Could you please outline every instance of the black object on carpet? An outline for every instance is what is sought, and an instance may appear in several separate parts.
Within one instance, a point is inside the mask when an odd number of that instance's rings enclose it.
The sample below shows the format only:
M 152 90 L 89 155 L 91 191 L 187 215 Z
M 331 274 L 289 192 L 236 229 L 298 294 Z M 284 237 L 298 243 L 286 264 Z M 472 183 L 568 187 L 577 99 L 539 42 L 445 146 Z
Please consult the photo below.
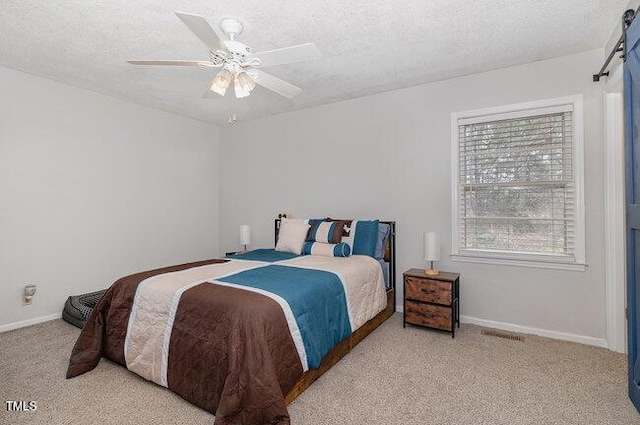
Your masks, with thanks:
M 99 301 L 106 290 L 101 290 L 95 292 L 79 295 L 69 297 L 65 303 L 62 315 L 62 318 L 69 323 L 79 328 L 83 328 L 85 323 L 95 306 Z

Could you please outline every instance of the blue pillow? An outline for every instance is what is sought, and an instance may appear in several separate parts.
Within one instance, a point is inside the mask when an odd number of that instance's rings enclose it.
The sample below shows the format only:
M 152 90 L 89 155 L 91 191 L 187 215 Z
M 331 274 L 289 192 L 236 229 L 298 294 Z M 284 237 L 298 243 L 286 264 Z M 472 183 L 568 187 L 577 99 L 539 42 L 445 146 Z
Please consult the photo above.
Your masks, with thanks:
M 319 242 L 308 242 L 310 241 L 304 243 L 302 251 L 302 255 L 319 255 L 337 257 L 348 257 L 351 252 L 349 245 L 345 243 L 331 244 Z
M 391 228 L 389 224 L 384 223 L 380 223 L 378 229 L 378 236 L 375 249 L 374 257 L 377 259 L 384 259 L 386 247 L 387 240 L 389 236 Z
M 349 238 L 353 240 L 352 254 L 357 255 L 365 255 L 374 257 L 378 236 L 379 220 L 362 221 L 358 220 L 359 221 L 354 220 L 351 225 Z

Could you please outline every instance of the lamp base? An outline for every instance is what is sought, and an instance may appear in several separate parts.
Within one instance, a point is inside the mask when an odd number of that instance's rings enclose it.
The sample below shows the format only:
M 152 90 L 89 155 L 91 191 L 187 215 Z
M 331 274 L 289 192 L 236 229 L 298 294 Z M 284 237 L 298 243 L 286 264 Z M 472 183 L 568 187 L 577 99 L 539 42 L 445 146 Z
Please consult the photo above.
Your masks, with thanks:
M 426 275 L 429 276 L 436 276 L 440 274 L 440 272 L 438 270 L 434 269 L 426 269 L 425 272 Z

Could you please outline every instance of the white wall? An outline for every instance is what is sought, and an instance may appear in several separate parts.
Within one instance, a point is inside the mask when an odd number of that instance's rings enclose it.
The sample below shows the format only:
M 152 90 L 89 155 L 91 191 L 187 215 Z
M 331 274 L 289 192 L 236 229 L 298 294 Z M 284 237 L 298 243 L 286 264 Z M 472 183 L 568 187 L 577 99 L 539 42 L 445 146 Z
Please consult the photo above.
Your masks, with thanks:
M 605 335 L 605 301 L 603 245 L 603 195 L 602 88 L 590 80 L 602 62 L 603 50 L 597 50 L 560 58 L 399 90 L 246 122 L 240 122 L 222 129 L 220 197 L 220 250 L 238 249 L 238 224 L 251 224 L 253 246 L 273 246 L 273 218 L 281 211 L 300 217 L 327 215 L 342 218 L 377 218 L 397 221 L 398 283 L 403 270 L 412 267 L 423 267 L 421 237 L 423 230 L 438 230 L 444 235 L 443 252 L 450 252 L 451 212 L 451 144 L 450 117 L 452 112 L 583 93 L 585 102 L 586 236 L 587 272 L 575 272 L 451 262 L 446 255 L 438 265 L 442 270 L 459 271 L 462 275 L 461 313 L 468 317 L 545 330 L 590 343 L 603 344 Z
M 5 68 L 0 68 L 0 329 L 9 329 L 17 322 L 60 313 L 67 296 L 104 288 L 123 275 L 152 268 L 212 257 L 218 253 L 217 214 L 217 188 L 219 160 L 219 127 L 72 87 Z M 38 284 L 38 290 L 32 306 L 21 306 L 22 287 L 28 283 Z

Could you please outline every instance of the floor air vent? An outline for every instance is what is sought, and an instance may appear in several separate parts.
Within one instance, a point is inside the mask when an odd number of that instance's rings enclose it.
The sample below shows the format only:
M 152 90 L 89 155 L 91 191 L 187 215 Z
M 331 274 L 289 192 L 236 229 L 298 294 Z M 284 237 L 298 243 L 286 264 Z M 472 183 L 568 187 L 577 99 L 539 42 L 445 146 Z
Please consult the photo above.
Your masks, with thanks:
M 490 336 L 496 337 L 513 340 L 524 342 L 524 337 L 518 335 L 505 332 L 496 330 L 482 330 L 480 334 Z

